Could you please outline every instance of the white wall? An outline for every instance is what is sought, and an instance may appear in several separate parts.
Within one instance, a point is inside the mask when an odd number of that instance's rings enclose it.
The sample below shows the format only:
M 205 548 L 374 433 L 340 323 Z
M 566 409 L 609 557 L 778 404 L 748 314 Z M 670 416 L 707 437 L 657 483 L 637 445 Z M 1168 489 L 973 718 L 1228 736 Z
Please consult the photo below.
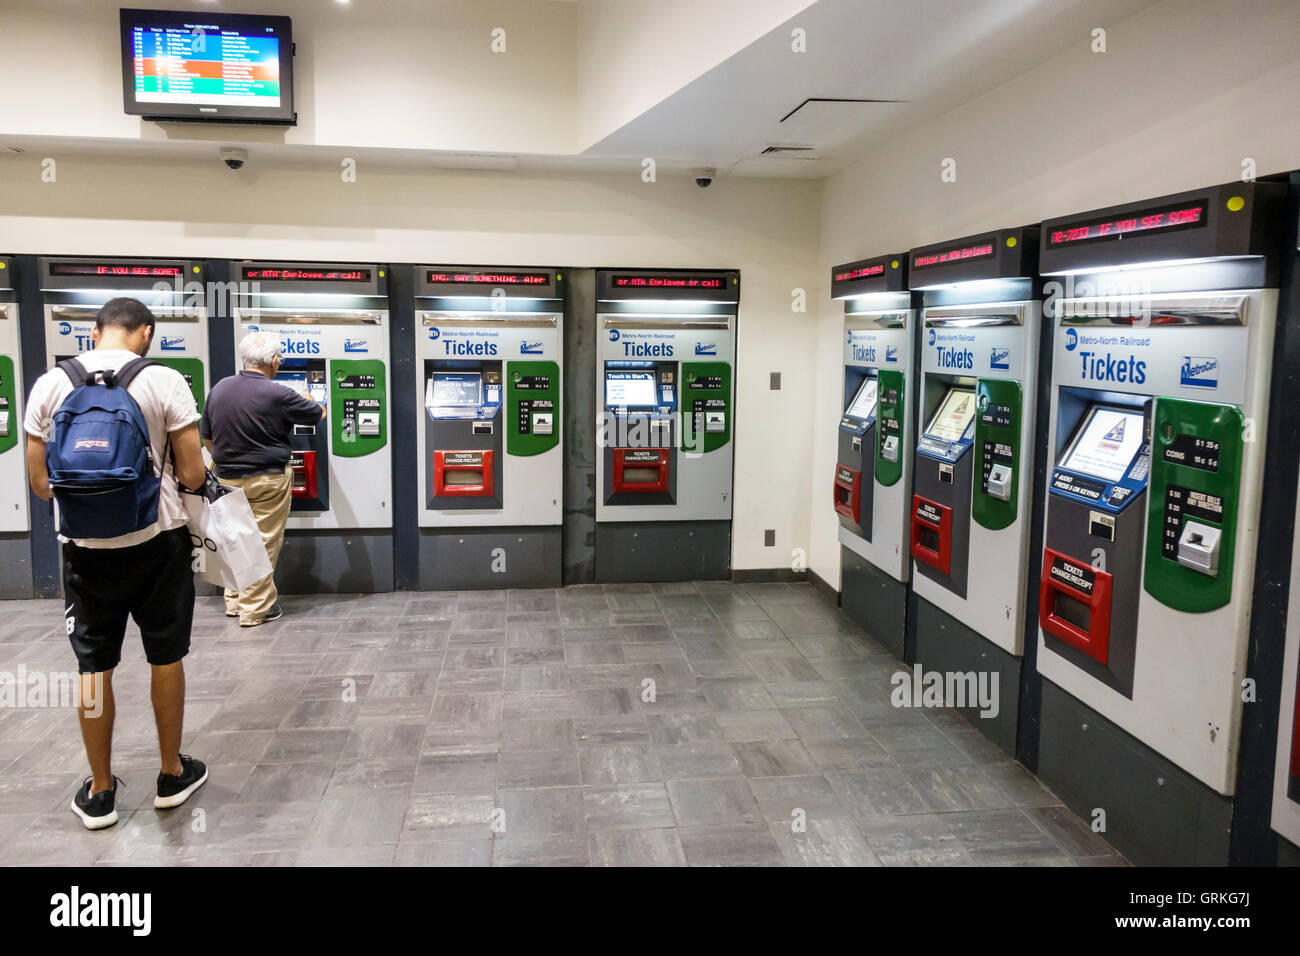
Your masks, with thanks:
M 351 146 L 563 154 L 575 151 L 575 4 L 540 0 L 360 0 L 343 5 L 325 0 L 224 0 L 219 5 L 183 0 L 152 0 L 143 7 L 287 15 L 294 20 L 296 106 L 301 125 L 274 133 L 277 140 L 296 145 Z M 122 139 L 203 138 L 210 132 L 182 123 L 163 128 L 123 113 L 118 9 L 122 4 L 97 0 L 5 0 L 0 6 L 0 88 L 6 91 L 0 122 L 0 134 Z M 223 139 L 265 141 L 267 132 L 227 127 Z M 496 26 L 506 30 L 506 53 L 493 53 L 491 32 Z
M 817 300 L 823 304 L 816 344 L 815 367 L 828 372 L 818 378 L 811 494 L 811 569 L 835 585 L 840 580 L 837 523 L 827 498 L 833 479 L 840 397 L 839 366 L 843 315 L 841 304 L 829 300 L 829 271 L 834 264 L 991 229 L 1036 223 L 1046 218 L 1240 179 L 1243 159 L 1254 158 L 1259 175 L 1300 168 L 1300 127 L 1296 105 L 1300 84 L 1300 2 L 1274 0 L 1222 3 L 1217 0 L 1168 0 L 1110 28 L 1105 53 L 1092 53 L 1084 35 L 1077 47 L 955 111 L 879 148 L 827 181 L 822 197 L 822 269 Z M 957 182 L 940 182 L 940 163 L 949 156 L 957 161 Z
M 147 255 L 417 262 L 471 262 L 606 267 L 724 267 L 742 270 L 738 363 L 733 563 L 736 568 L 789 567 L 791 549 L 807 547 L 811 402 L 814 386 L 807 336 L 809 317 L 791 314 L 791 288 L 811 288 L 819 277 L 817 215 L 819 186 L 812 183 L 729 178 L 704 192 L 682 177 L 644 185 L 637 170 L 628 175 L 530 176 L 497 173 L 378 171 L 363 162 L 357 183 L 343 184 L 334 164 L 274 165 L 259 161 L 234 174 L 208 159 L 198 162 L 71 156 L 59 159 L 57 183 L 41 184 L 39 156 L 0 157 L 0 249 L 7 253 Z M 768 391 L 770 371 L 783 372 L 783 390 Z M 763 529 L 777 530 L 777 548 L 763 548 Z
M 584 150 L 812 4 L 813 0 L 584 0 L 579 4 L 577 64 L 578 70 L 578 142 Z

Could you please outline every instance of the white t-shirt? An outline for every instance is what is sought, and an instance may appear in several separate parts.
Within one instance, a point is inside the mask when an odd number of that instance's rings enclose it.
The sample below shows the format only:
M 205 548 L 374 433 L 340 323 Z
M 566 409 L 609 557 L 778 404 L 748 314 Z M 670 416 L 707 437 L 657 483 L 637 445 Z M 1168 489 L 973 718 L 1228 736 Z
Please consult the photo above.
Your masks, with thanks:
M 136 532 L 108 539 L 72 539 L 76 545 L 88 548 L 123 548 L 142 543 L 162 532 L 186 525 L 186 520 L 169 454 L 164 462 L 168 434 L 198 421 L 199 415 L 190 387 L 178 371 L 157 364 L 140 371 L 127 390 L 139 406 L 147 422 L 156 470 L 162 477 L 157 522 Z M 53 416 L 73 390 L 72 382 L 62 370 L 53 367 L 37 379 L 26 406 L 24 429 L 28 434 L 48 442 L 52 436 Z M 96 349 L 76 356 L 87 371 L 116 370 L 137 355 L 125 349 Z M 70 540 L 60 534 L 60 541 Z

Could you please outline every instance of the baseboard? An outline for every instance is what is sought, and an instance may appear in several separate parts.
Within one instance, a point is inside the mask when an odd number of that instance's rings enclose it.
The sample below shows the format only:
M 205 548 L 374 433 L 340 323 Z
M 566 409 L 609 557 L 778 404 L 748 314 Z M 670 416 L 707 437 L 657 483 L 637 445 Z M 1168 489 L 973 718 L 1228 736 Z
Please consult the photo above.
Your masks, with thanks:
M 810 572 L 797 572 L 787 568 L 773 568 L 769 569 L 731 569 L 730 578 L 733 583 L 803 583 L 809 581 Z

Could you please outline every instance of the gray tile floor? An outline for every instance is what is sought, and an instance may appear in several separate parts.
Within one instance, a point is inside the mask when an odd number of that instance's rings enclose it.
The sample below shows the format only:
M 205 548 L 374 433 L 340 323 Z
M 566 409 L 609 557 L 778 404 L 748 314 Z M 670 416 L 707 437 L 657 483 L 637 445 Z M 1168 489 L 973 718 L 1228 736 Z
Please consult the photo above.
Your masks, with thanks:
M 85 832 L 67 807 L 86 767 L 74 713 L 65 709 L 0 709 L 0 864 L 383 865 L 1113 865 L 1125 861 L 1036 780 L 954 713 L 891 707 L 889 677 L 901 666 L 807 584 L 688 583 L 510 591 L 284 598 L 287 616 L 273 625 L 242 630 L 223 616 L 219 600 L 201 598 L 189 657 L 185 749 L 209 763 L 212 779 L 183 809 L 159 813 L 151 807 L 157 759 L 146 667 L 134 627 L 115 681 L 118 705 L 114 769 L 125 781 L 117 827 Z M 0 602 L 0 670 L 72 669 L 58 601 Z

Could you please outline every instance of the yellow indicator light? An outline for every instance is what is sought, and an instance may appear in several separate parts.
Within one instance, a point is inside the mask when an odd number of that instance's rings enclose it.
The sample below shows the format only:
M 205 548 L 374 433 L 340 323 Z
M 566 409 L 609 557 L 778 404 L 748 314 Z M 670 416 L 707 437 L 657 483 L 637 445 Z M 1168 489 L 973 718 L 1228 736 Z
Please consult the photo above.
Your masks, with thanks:
M 200 273 L 200 267 L 196 266 L 192 266 L 192 272 L 196 274 Z
M 1007 238 L 1006 243 L 1007 247 L 1015 247 L 1017 244 L 1017 239 L 1013 236 Z
M 385 271 L 381 269 L 381 270 L 378 271 L 378 276 L 381 277 L 385 277 Z
M 891 261 L 891 269 L 895 269 L 899 268 L 900 264 L 899 260 L 895 259 Z
M 1240 196 L 1234 196 L 1227 199 L 1226 206 L 1229 211 L 1236 212 L 1241 211 L 1245 205 L 1245 199 Z

